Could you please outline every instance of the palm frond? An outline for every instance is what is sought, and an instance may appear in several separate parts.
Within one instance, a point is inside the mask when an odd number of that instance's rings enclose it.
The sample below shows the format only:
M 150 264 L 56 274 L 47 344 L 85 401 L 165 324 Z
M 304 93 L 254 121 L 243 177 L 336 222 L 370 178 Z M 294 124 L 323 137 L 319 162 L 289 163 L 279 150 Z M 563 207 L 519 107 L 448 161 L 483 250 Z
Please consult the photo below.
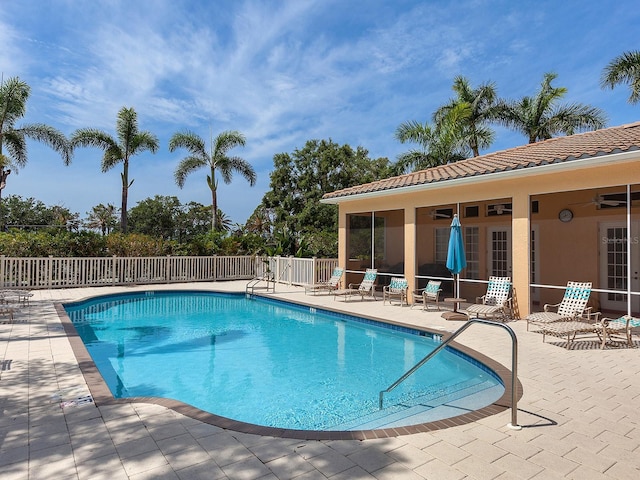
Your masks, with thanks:
M 10 158 L 12 159 L 12 163 L 14 167 L 24 167 L 27 162 L 27 149 L 25 137 L 19 131 L 13 130 L 3 132 L 2 140 L 3 144 L 6 148 Z
M 43 124 L 27 124 L 29 125 L 24 125 L 18 130 L 25 136 L 37 141 L 44 143 L 54 150 L 62 155 L 65 165 L 69 164 L 71 160 L 72 150 L 70 143 L 64 134 L 53 127 Z
M 617 84 L 628 84 L 631 88 L 630 95 L 628 101 L 633 104 L 640 101 L 640 50 L 626 52 L 613 59 L 605 68 L 601 77 L 601 87 L 613 89 Z
M 174 173 L 174 178 L 177 185 L 181 188 L 183 188 L 187 176 L 194 171 L 206 165 L 207 164 L 201 157 L 197 156 L 188 156 L 181 160 L 178 165 Z

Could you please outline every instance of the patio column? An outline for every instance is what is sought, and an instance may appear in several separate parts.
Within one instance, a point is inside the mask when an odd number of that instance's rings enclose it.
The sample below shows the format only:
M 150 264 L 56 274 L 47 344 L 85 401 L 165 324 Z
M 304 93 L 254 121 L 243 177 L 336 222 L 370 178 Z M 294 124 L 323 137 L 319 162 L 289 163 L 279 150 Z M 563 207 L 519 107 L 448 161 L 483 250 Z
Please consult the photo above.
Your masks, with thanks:
M 530 291 L 529 287 L 531 271 L 530 270 L 531 265 L 530 260 L 530 231 L 531 231 L 529 214 L 530 204 L 529 194 L 526 192 L 518 192 L 513 194 L 512 199 L 512 278 L 515 297 L 514 302 L 521 319 L 530 313 Z
M 346 270 L 348 257 L 347 256 L 347 240 L 346 242 L 347 233 L 346 228 L 347 224 L 346 220 L 347 216 L 343 208 L 339 205 L 338 240 L 338 265 Z M 346 278 L 346 272 L 345 275 Z
M 415 280 L 416 268 L 416 210 L 413 206 L 404 207 L 404 274 L 409 286 L 408 297 L 408 302 L 413 302 L 412 293 L 416 288 Z

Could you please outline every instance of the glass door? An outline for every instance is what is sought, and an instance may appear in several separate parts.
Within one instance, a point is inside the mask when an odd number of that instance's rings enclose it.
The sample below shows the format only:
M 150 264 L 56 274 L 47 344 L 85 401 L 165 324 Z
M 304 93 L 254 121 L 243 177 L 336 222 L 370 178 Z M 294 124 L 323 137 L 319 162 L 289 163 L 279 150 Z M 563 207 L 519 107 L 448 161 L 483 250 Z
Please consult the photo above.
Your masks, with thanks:
M 488 244 L 489 248 L 488 267 L 488 272 L 489 276 L 512 277 L 512 261 L 511 238 L 511 227 L 491 227 L 488 231 Z
M 600 299 L 601 309 L 619 312 L 627 312 L 627 292 L 629 288 L 633 291 L 637 291 L 640 287 L 639 275 L 640 271 L 640 245 L 636 241 L 629 242 L 626 222 L 612 222 L 600 224 L 600 275 L 601 285 L 603 289 L 620 291 L 616 292 L 600 293 Z M 631 312 L 638 312 L 640 308 L 640 298 L 636 295 L 632 295 Z M 635 222 L 631 224 L 632 230 L 632 239 L 638 239 L 639 224 Z M 630 247 L 631 259 L 631 283 L 628 282 L 628 247 Z

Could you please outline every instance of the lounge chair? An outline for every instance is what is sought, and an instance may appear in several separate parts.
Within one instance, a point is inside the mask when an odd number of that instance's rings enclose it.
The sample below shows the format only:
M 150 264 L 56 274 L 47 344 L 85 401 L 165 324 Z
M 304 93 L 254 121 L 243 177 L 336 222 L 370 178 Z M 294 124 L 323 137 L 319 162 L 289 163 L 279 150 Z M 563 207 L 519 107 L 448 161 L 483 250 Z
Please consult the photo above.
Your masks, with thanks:
M 11 307 L 5 303 L 0 303 L 0 315 L 3 316 L 8 316 L 9 318 L 9 322 L 12 322 L 14 318 L 14 314 L 17 310 L 15 308 Z M 5 322 L 0 322 L 1 323 L 7 323 Z
M 566 337 L 566 347 L 568 350 L 578 334 L 593 334 L 597 333 L 597 323 L 591 323 L 590 321 L 572 320 L 563 320 L 559 321 L 556 321 L 543 325 L 540 329 L 535 332 L 543 334 L 543 343 L 547 335 L 550 335 L 562 338 Z M 594 312 L 588 320 L 593 317 L 596 321 L 600 313 L 600 312 Z
M 343 268 L 339 267 L 335 267 L 333 271 L 331 276 L 328 281 L 313 284 L 305 285 L 305 295 L 309 292 L 316 293 L 321 291 L 325 291 L 330 292 L 338 289 L 341 278 L 343 274 Z
M 581 317 L 591 321 L 593 315 L 592 311 L 592 307 L 587 307 L 592 285 L 591 282 L 578 282 L 568 281 L 566 289 L 562 301 L 558 304 L 544 304 L 544 312 L 539 312 L 533 313 L 526 317 L 528 331 L 530 323 L 538 326 L 543 327 L 551 323 L 565 321 L 578 321 Z M 556 311 L 552 311 L 555 307 Z
M 442 291 L 441 285 L 441 281 L 430 280 L 424 289 L 417 290 L 413 292 L 413 299 L 412 303 L 411 308 L 417 304 L 421 303 L 424 310 L 428 310 L 428 303 L 435 303 L 437 310 L 440 311 L 439 300 L 440 300 L 439 296 Z
M 334 291 L 334 301 L 339 296 L 343 297 L 345 300 L 353 296 L 360 295 L 362 301 L 365 296 L 373 296 L 375 301 L 375 295 L 373 295 L 374 284 L 377 277 L 377 269 L 367 269 L 364 276 L 363 281 L 359 284 L 349 284 L 348 288 Z
M 493 317 L 497 317 L 503 320 L 507 319 L 511 310 L 511 299 L 510 295 L 511 289 L 511 281 L 510 277 L 500 277 L 490 276 L 485 295 L 476 298 L 476 303 L 469 306 L 466 310 L 467 319 L 482 317 L 486 318 Z
M 388 298 L 390 303 L 393 298 L 398 298 L 400 301 L 400 306 L 403 306 L 403 304 L 408 304 L 407 294 L 408 292 L 408 283 L 405 278 L 397 277 L 392 277 L 389 285 L 383 287 L 383 306 Z
M 597 323 L 595 330 L 601 342 L 601 349 L 603 349 L 607 343 L 607 339 L 611 340 L 616 336 L 620 339 L 626 342 L 628 346 L 632 347 L 634 346 L 631 335 L 633 334 L 632 329 L 640 327 L 640 319 L 626 315 L 616 319 L 603 318 L 602 321 Z
M 33 295 L 33 293 L 27 290 L 9 289 L 0 290 L 0 301 L 3 301 L 7 303 L 14 302 L 20 304 L 24 306 L 28 306 L 30 302 L 30 299 Z

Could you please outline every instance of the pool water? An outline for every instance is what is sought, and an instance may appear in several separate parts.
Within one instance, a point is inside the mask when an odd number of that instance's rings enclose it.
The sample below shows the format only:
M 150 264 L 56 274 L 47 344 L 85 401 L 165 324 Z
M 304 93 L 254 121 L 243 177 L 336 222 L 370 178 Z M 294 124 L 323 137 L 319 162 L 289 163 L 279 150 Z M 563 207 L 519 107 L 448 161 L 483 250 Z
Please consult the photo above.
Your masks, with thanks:
M 384 411 L 379 411 L 379 394 L 438 345 L 439 338 L 406 329 L 392 329 L 370 321 L 273 300 L 204 292 L 147 292 L 136 294 L 104 297 L 64 306 L 113 395 L 118 398 L 145 396 L 171 398 L 217 415 L 252 424 L 291 429 L 314 430 L 351 430 L 403 425 L 455 416 L 490 404 L 502 395 L 504 388 L 493 372 L 448 347 L 384 398 Z

